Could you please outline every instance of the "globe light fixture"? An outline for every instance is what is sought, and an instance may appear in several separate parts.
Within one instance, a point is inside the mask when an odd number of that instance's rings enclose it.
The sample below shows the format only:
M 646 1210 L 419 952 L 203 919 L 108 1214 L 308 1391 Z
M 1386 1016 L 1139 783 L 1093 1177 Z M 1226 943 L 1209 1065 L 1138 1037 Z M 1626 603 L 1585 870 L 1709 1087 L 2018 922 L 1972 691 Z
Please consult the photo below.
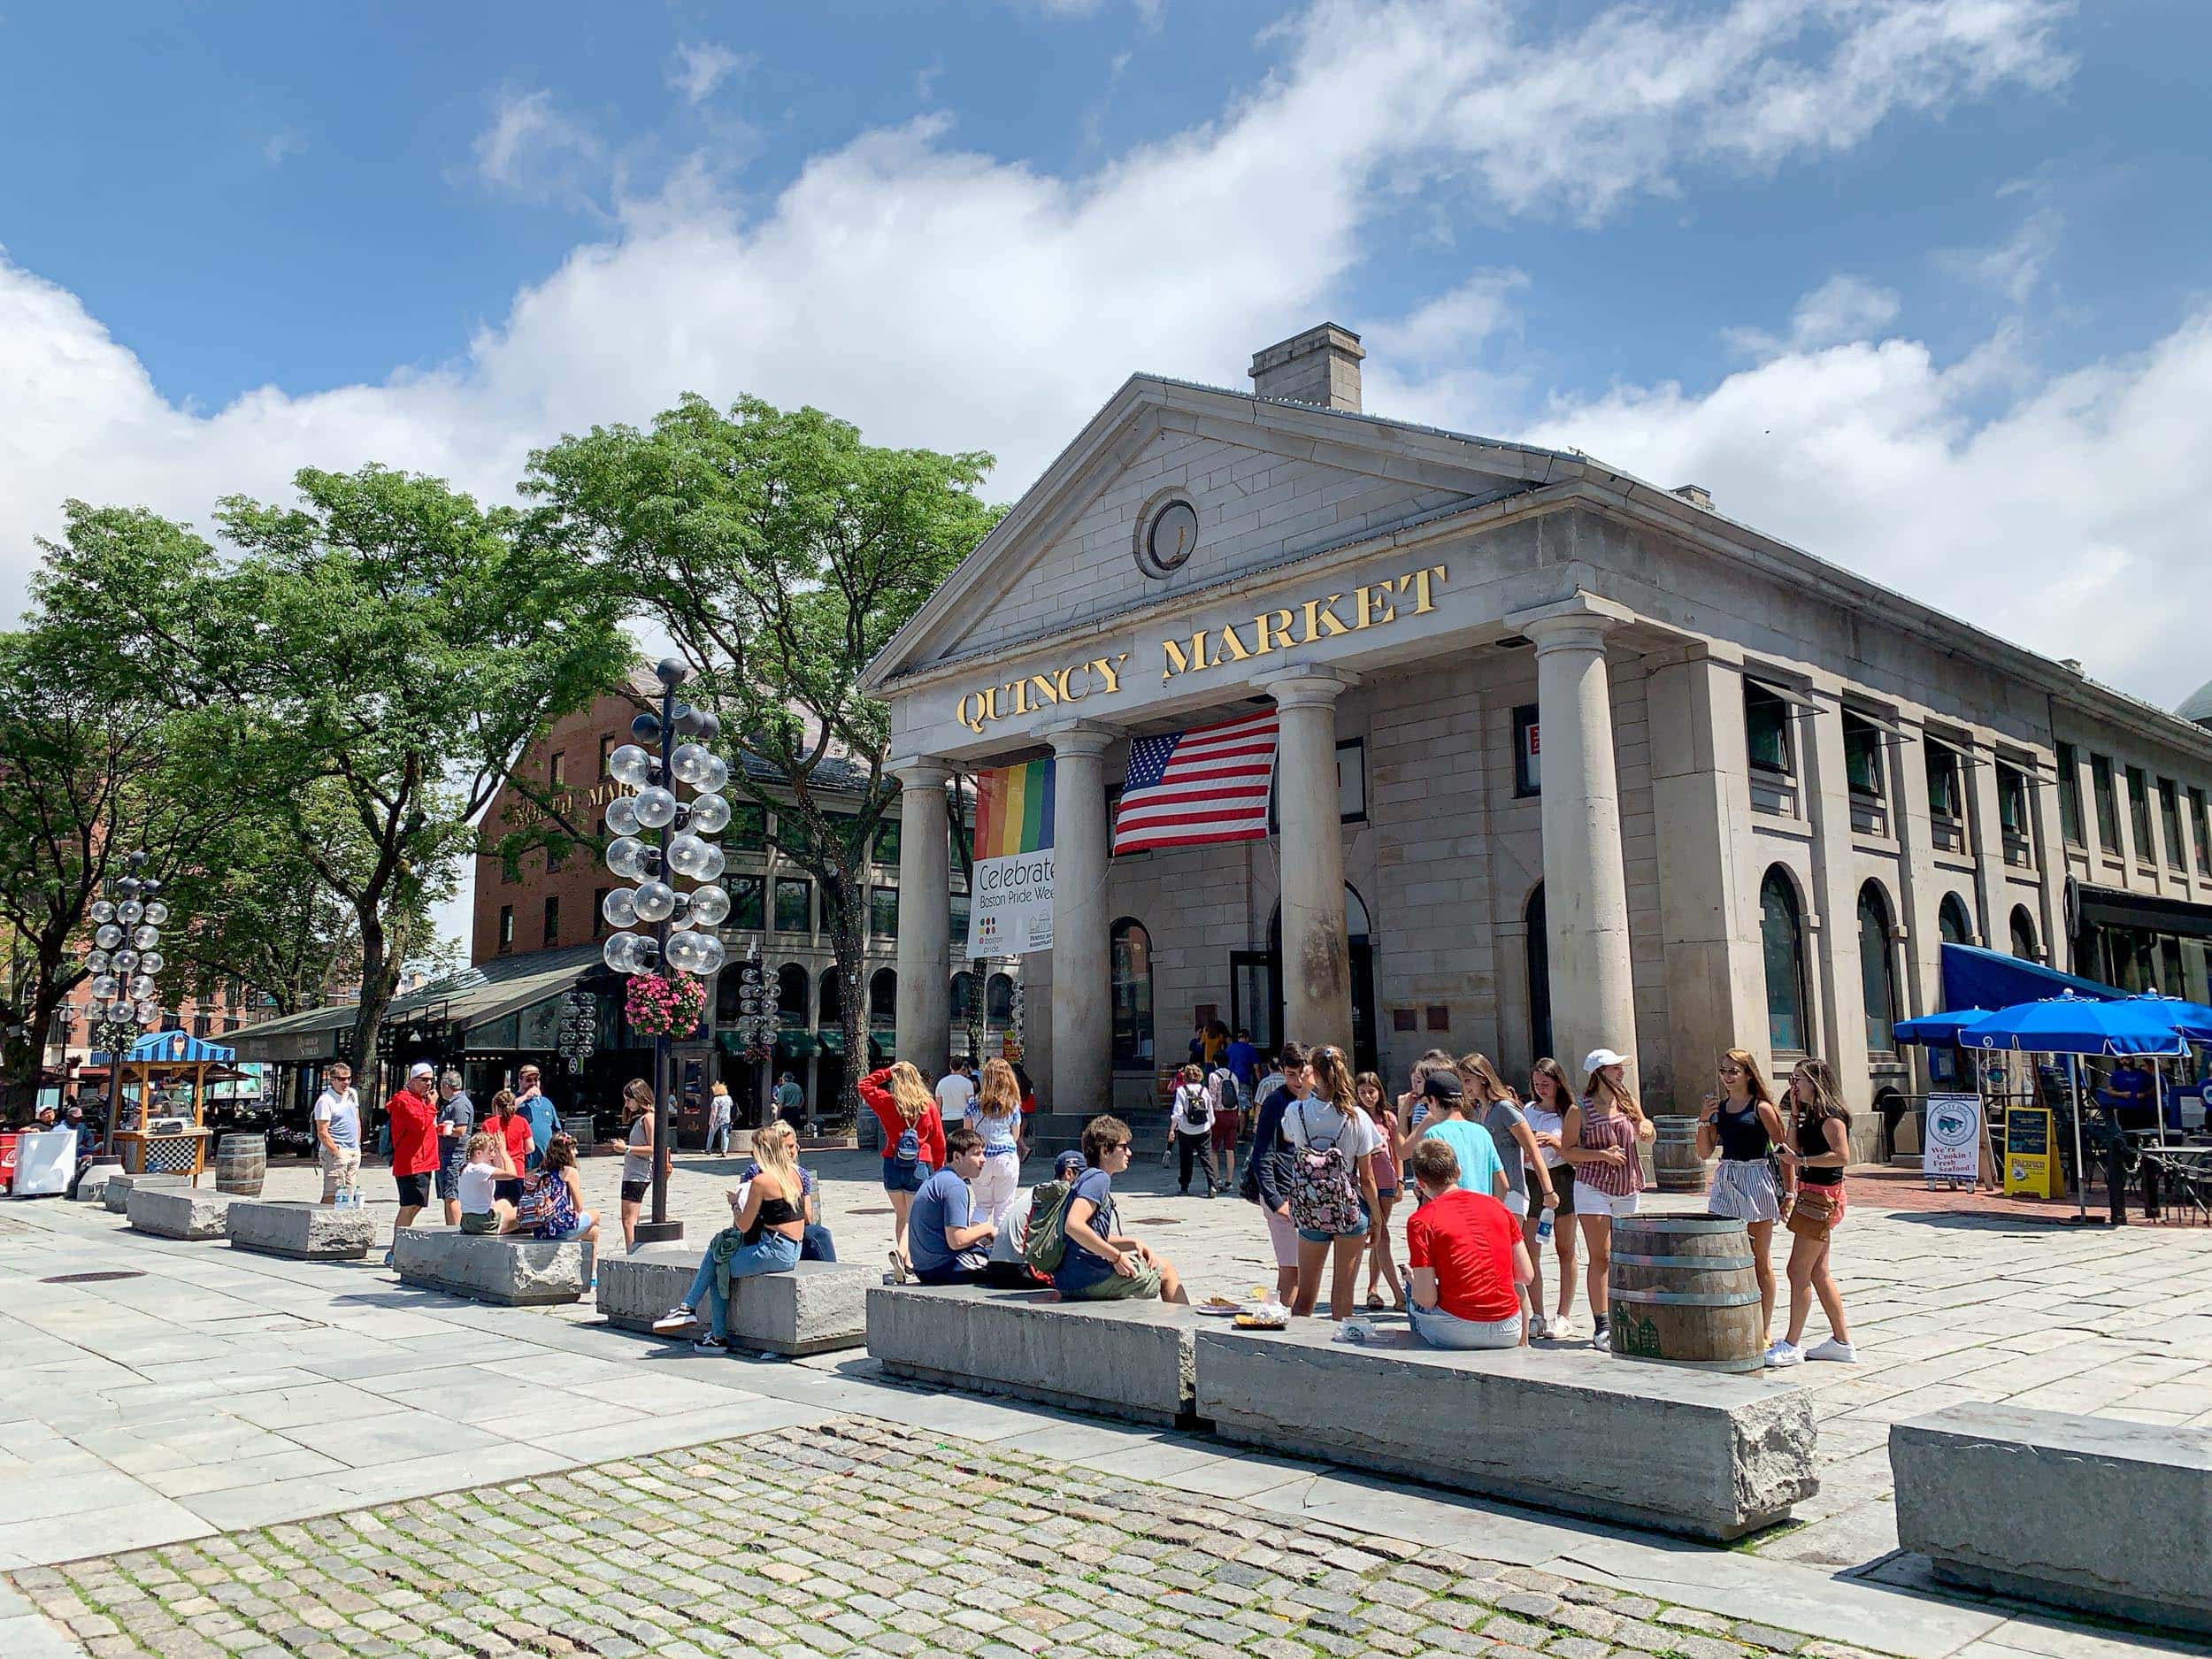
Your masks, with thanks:
M 695 889 L 690 895 L 692 919 L 696 926 L 708 928 L 718 926 L 730 914 L 731 902 L 728 893 L 720 887 L 708 886 Z
M 690 804 L 689 829 L 696 835 L 714 836 L 726 827 L 732 817 L 732 810 L 726 799 L 720 795 L 710 793 L 699 795 Z
M 98 949 L 111 951 L 122 945 L 125 935 L 121 927 L 111 923 L 98 927 L 94 936 L 95 943 Z
M 118 906 L 108 899 L 100 899 L 92 902 L 88 909 L 88 918 L 96 925 L 104 925 L 114 921 L 118 914 Z
M 132 900 L 115 907 L 117 921 L 127 926 L 132 926 L 141 921 L 144 907 L 137 901 Z
M 165 901 L 154 900 L 143 905 L 142 919 L 149 924 L 157 926 L 165 925 L 170 918 L 170 908 Z
M 703 787 L 705 780 L 710 774 L 716 759 L 704 747 L 695 742 L 687 741 L 675 747 L 671 758 L 671 770 L 677 780 L 695 788 Z
M 609 891 L 601 906 L 603 918 L 611 928 L 627 929 L 635 926 L 639 918 L 633 891 L 626 887 L 617 887 Z
M 134 949 L 127 948 L 114 951 L 111 959 L 111 965 L 119 973 L 128 973 L 141 966 L 141 954 Z
M 649 923 L 665 921 L 674 911 L 675 893 L 669 884 L 655 879 L 644 882 L 635 889 L 634 902 L 639 919 Z
M 634 796 L 634 809 L 640 824 L 647 828 L 657 829 L 672 825 L 676 816 L 677 802 L 672 791 L 657 785 L 648 785 Z
M 651 782 L 655 770 L 654 761 L 645 749 L 635 744 L 626 744 L 617 748 L 608 756 L 609 772 L 617 781 L 634 789 L 643 787 Z
M 634 881 L 646 879 L 647 874 L 644 844 L 634 837 L 623 837 L 611 843 L 606 850 L 605 861 L 610 871 L 619 877 Z
M 676 874 L 696 880 L 704 875 L 711 849 L 707 842 L 695 835 L 687 833 L 678 834 L 670 841 L 667 856 L 668 868 Z

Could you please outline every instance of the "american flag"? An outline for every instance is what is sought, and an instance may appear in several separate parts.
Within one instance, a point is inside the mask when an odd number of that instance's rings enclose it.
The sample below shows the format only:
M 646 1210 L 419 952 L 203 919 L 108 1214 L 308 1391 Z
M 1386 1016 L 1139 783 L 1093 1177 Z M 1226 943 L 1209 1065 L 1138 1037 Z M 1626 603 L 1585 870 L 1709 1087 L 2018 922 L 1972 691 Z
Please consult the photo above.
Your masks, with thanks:
M 1137 739 L 1132 743 L 1127 776 L 1117 815 L 1112 851 L 1116 854 L 1160 848 L 1264 838 L 1268 832 L 1269 796 L 1279 736 L 1279 716 L 1271 710 L 1194 730 Z

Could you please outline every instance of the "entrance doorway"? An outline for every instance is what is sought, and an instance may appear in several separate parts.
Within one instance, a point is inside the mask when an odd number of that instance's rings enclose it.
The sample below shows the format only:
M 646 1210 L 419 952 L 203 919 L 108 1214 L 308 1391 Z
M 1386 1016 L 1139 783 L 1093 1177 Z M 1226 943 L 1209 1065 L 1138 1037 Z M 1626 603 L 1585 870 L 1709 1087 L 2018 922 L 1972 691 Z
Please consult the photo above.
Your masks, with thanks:
M 1263 1052 L 1273 1052 L 1286 1038 L 1307 1041 L 1306 1034 L 1284 1031 L 1280 915 L 1279 903 L 1271 918 L 1267 950 L 1231 952 L 1232 1026 L 1251 1030 L 1254 1044 Z M 1353 1069 L 1379 1070 L 1372 948 L 1367 909 L 1356 888 L 1345 887 L 1347 945 L 1350 973 Z

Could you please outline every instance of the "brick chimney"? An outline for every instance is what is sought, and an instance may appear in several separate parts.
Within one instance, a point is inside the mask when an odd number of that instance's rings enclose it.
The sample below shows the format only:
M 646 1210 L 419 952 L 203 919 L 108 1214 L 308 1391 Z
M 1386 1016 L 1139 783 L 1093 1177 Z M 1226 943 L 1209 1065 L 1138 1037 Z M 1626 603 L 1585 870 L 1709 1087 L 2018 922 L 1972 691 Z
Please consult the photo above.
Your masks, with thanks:
M 1267 399 L 1306 403 L 1351 412 L 1361 411 L 1361 364 L 1364 356 L 1358 334 L 1333 323 L 1325 323 L 1254 354 L 1249 372 L 1256 396 Z

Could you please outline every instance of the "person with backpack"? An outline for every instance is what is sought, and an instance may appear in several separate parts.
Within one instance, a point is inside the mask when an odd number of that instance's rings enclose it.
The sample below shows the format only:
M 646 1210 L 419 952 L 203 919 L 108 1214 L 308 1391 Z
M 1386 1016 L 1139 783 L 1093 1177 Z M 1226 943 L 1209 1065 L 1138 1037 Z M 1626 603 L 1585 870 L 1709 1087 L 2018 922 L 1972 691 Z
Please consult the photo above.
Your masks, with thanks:
M 1189 1300 L 1174 1265 L 1135 1238 L 1119 1233 L 1112 1192 L 1112 1177 L 1127 1170 L 1133 1150 L 1133 1135 L 1126 1123 L 1108 1115 L 1091 1118 L 1082 1134 L 1082 1148 L 1086 1167 L 1070 1189 L 1056 1223 L 1063 1238 L 1057 1265 L 1052 1269 L 1053 1285 L 1064 1300 L 1160 1299 L 1167 1302 L 1184 1303 Z M 1052 1229 L 1033 1212 L 1031 1225 L 1041 1247 L 1048 1244 Z
M 1332 1046 L 1315 1048 L 1308 1065 L 1312 1092 L 1286 1110 L 1281 1132 L 1291 1148 L 1290 1217 L 1299 1238 L 1298 1286 L 1293 1317 L 1310 1317 L 1316 1308 L 1322 1263 L 1333 1257 L 1331 1317 L 1339 1323 L 1351 1315 L 1360 1260 L 1366 1250 L 1377 1194 L 1372 1162 L 1383 1144 L 1379 1132 L 1357 1102 L 1352 1075 L 1341 1050 Z
M 1303 1099 L 1310 1088 L 1303 1048 L 1292 1041 L 1284 1045 L 1270 1087 L 1262 1089 L 1240 1196 L 1262 1209 L 1277 1267 L 1276 1301 L 1288 1307 L 1295 1300 L 1299 1281 L 1300 1241 L 1289 1210 L 1291 1154 L 1281 1131 L 1285 1114 L 1294 1102 Z
M 894 1276 L 911 1271 L 908 1247 L 910 1217 L 914 1197 L 932 1173 L 945 1163 L 945 1137 L 937 1100 L 911 1062 L 899 1061 L 864 1077 L 856 1086 L 862 1099 L 877 1117 L 883 1135 L 882 1183 L 894 1213 Z
M 1397 1114 L 1387 1098 L 1384 1084 L 1377 1072 L 1360 1072 L 1355 1080 L 1356 1099 L 1382 1135 L 1382 1146 L 1374 1159 L 1376 1194 L 1368 1255 L 1366 1307 L 1379 1311 L 1385 1305 L 1378 1283 L 1388 1288 L 1392 1304 L 1402 1310 L 1405 1305 L 1402 1283 L 1393 1249 L 1390 1218 L 1401 1192 L 1400 1165 L 1395 1152 L 1397 1142 Z
M 1219 1176 L 1218 1191 L 1230 1191 L 1235 1187 L 1236 1152 L 1248 1100 L 1248 1082 L 1241 1078 L 1226 1057 L 1209 1076 L 1208 1086 L 1212 1094 L 1215 1114 L 1210 1145 Z
M 1179 1194 L 1188 1194 L 1194 1159 L 1202 1168 L 1207 1186 L 1206 1196 L 1210 1199 L 1220 1189 L 1211 1150 L 1211 1133 L 1216 1117 L 1212 1096 L 1199 1064 L 1186 1064 L 1180 1071 L 1171 1108 L 1171 1133 L 1178 1158 Z

